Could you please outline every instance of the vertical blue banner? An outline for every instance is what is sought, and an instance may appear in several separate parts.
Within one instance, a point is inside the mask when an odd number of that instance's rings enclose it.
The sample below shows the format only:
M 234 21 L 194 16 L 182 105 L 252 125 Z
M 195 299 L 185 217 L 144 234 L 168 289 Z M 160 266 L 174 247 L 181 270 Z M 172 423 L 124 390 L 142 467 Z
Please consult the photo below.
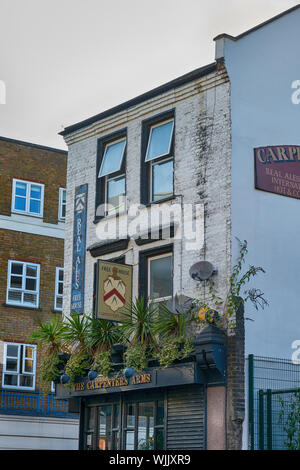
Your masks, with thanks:
M 87 205 L 88 189 L 88 185 L 84 184 L 75 188 L 74 215 L 73 255 L 72 278 L 71 308 L 71 312 L 75 311 L 78 315 L 84 313 L 84 293 L 85 271 L 86 240 Z

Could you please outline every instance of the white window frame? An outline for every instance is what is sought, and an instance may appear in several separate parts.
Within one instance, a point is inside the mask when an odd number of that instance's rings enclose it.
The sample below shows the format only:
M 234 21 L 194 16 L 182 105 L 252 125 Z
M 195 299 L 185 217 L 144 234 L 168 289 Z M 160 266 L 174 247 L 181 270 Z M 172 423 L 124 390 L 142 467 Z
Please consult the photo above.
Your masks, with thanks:
M 172 258 L 171 259 L 171 265 L 172 267 L 173 259 L 173 254 L 172 252 L 169 252 L 158 255 L 151 256 L 147 258 L 147 286 L 148 296 L 151 301 L 155 303 L 164 301 L 168 300 L 172 298 L 172 294 L 168 296 L 157 298 L 154 299 L 150 297 L 150 279 L 151 281 L 150 273 L 150 269 L 151 261 L 157 259 L 168 257 Z M 172 277 L 172 287 L 173 285 L 173 275 Z
M 20 343 L 6 342 L 4 344 L 3 368 L 2 377 L 2 388 L 7 389 L 35 390 L 36 370 L 36 345 Z M 15 359 L 15 357 L 9 356 L 7 354 L 7 345 L 17 346 L 18 347 L 17 368 L 17 372 L 6 370 L 7 363 L 7 358 L 11 358 Z M 24 372 L 25 368 L 25 352 L 27 346 L 33 348 L 33 358 L 26 358 L 33 361 L 33 372 Z M 20 376 L 22 375 L 33 376 L 33 382 L 31 387 L 21 386 L 20 383 Z M 17 375 L 17 385 L 4 385 L 4 375 Z M 21 356 L 20 351 L 23 346 L 22 371 L 20 370 Z
M 174 195 L 174 158 L 172 157 L 166 157 L 168 158 L 162 160 L 158 162 L 154 159 L 150 161 L 149 160 L 150 168 L 150 202 L 157 202 L 162 201 L 171 197 L 173 196 L 168 196 L 165 198 L 163 198 L 155 200 L 153 198 L 153 166 L 161 164 L 166 163 L 169 161 L 173 161 L 173 191 L 172 195 Z
M 40 276 L 40 265 L 35 263 L 19 261 L 17 260 L 8 260 L 7 286 L 6 295 L 6 303 L 10 305 L 20 306 L 32 308 L 38 308 L 39 304 L 39 298 Z M 11 268 L 13 263 L 19 264 L 23 265 L 22 275 L 15 275 L 22 278 L 22 288 L 11 288 L 10 285 L 11 276 L 16 276 L 11 272 Z M 37 274 L 36 279 L 36 291 L 29 290 L 25 288 L 26 277 L 31 277 L 26 275 L 26 270 L 27 266 L 33 266 L 37 267 Z M 9 300 L 9 294 L 8 296 L 10 290 L 22 292 L 22 301 L 18 302 L 14 300 Z M 36 304 L 34 305 L 23 301 L 24 293 L 36 294 Z
M 11 212 L 19 214 L 27 215 L 41 218 L 43 217 L 44 199 L 44 184 L 31 181 L 24 180 L 18 179 L 13 179 L 12 196 Z M 30 197 L 30 190 L 31 186 L 39 186 L 41 189 L 40 210 L 39 214 L 30 211 Z M 26 184 L 26 188 L 25 205 L 25 210 L 15 209 L 16 186 L 17 182 L 18 183 Z
M 98 178 L 102 178 L 107 176 L 111 174 L 113 174 L 117 172 L 121 169 L 124 156 L 127 143 L 127 138 L 125 137 L 121 137 L 123 138 L 117 139 L 106 144 L 105 143 L 105 148 L 101 164 L 100 169 L 98 174 Z M 125 143 L 121 157 L 120 162 L 119 168 L 113 171 L 114 172 L 109 172 L 102 175 L 102 173 L 101 175 L 103 165 L 104 165 L 106 153 L 108 148 L 122 141 L 125 141 Z
M 62 308 L 57 307 L 57 298 L 63 298 L 63 294 L 59 294 L 58 290 L 59 284 L 59 283 L 64 282 L 59 280 L 59 274 L 61 270 L 64 274 L 64 268 L 62 267 L 56 267 L 55 287 L 55 294 L 54 305 L 54 309 L 58 311 L 62 311 Z
M 148 140 L 147 148 L 145 158 L 145 163 L 149 163 L 165 155 L 169 155 L 170 153 L 172 140 L 173 136 L 174 128 L 174 118 L 172 118 L 158 123 L 151 126 L 149 135 Z M 150 159 L 147 159 L 150 143 L 153 129 L 154 129 L 161 126 L 166 124 L 171 121 L 173 122 L 172 131 L 170 136 L 168 152 L 160 155 L 158 155 Z
M 105 199 L 105 216 L 114 216 L 124 214 L 126 211 L 126 200 L 127 202 L 126 195 L 126 174 L 124 173 L 122 174 L 117 176 L 111 177 L 107 176 L 103 177 L 105 180 L 105 195 L 104 193 Z M 125 199 L 124 210 L 117 212 L 109 212 L 108 209 L 108 184 L 109 182 L 120 178 L 124 178 L 125 182 Z
M 66 211 L 66 201 L 64 204 L 63 199 L 63 192 L 67 193 L 65 188 L 59 188 L 59 202 L 58 219 L 61 221 L 65 221 L 65 217 L 62 216 L 62 209 L 64 205 Z

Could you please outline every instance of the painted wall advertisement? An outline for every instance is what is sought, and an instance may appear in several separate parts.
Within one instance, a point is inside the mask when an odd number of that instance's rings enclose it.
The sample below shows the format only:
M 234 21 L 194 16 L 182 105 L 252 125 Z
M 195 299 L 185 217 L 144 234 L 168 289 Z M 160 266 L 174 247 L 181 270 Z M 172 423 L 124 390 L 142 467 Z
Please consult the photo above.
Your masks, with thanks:
M 254 149 L 255 163 L 255 187 L 258 189 L 289 197 L 300 199 L 300 146 L 292 145 L 285 145 L 283 146 L 278 146 L 260 147 Z
M 97 312 L 97 317 L 115 321 L 119 321 L 123 319 L 122 312 L 126 305 L 130 305 L 132 297 L 132 266 L 108 261 L 99 260 L 98 265 Z
M 73 253 L 72 284 L 71 307 L 71 311 L 80 314 L 84 314 L 84 290 L 85 268 L 86 238 L 87 205 L 88 191 L 88 185 L 84 184 L 75 188 L 74 215 Z

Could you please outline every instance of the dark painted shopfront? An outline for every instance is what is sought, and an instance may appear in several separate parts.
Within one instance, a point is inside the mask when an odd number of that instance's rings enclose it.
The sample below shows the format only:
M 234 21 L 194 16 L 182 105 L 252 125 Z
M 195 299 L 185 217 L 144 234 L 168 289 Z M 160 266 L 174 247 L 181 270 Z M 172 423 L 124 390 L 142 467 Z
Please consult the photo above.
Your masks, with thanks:
M 79 449 L 104 450 L 126 450 L 205 449 L 215 447 L 220 448 L 224 447 L 225 431 L 225 395 L 226 355 L 223 335 L 213 324 L 204 329 L 195 341 L 195 354 L 185 361 L 166 368 L 157 367 L 154 362 L 142 373 L 133 372 L 124 374 L 121 365 L 116 364 L 115 371 L 108 379 L 100 376 L 93 380 L 86 378 L 72 386 L 71 392 L 61 384 L 56 385 L 56 398 L 66 397 L 70 398 L 70 406 L 80 411 L 80 426 Z

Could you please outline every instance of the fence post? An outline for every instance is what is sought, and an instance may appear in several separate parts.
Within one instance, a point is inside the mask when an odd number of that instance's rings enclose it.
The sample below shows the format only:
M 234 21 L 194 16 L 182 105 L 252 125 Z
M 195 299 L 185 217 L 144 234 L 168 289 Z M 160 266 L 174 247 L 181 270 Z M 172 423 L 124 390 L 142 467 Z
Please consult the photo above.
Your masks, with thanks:
M 254 450 L 255 446 L 254 441 L 254 358 L 253 354 L 249 354 L 251 355 L 248 355 L 248 401 L 248 420 L 250 443 L 250 450 Z
M 267 397 L 266 404 L 267 408 L 266 412 L 267 424 L 267 450 L 272 450 L 272 393 L 271 389 L 267 389 Z
M 264 391 L 260 389 L 258 393 L 259 397 L 258 398 L 258 414 L 259 440 L 258 438 L 259 444 L 259 450 L 264 450 Z

